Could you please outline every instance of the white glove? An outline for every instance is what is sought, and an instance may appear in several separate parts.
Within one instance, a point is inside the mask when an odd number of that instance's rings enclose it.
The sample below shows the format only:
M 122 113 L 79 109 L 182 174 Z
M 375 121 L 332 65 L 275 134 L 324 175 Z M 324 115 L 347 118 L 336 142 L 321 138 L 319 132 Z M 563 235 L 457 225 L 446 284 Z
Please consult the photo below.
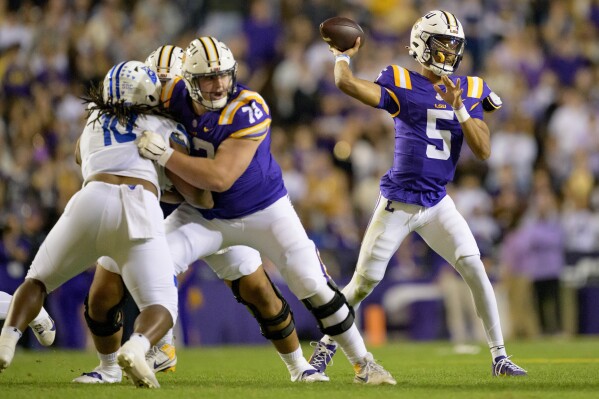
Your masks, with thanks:
M 138 149 L 141 156 L 150 160 L 157 161 L 160 165 L 164 167 L 172 155 L 174 151 L 159 134 L 149 131 L 144 131 L 138 139 L 137 144 Z

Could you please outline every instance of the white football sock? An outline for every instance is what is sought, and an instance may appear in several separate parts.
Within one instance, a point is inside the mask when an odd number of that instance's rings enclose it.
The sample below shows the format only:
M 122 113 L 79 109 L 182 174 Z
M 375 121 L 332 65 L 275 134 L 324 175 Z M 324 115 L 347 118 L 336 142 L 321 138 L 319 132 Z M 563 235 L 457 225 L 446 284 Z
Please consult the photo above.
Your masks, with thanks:
M 149 350 L 151 346 L 150 342 L 144 335 L 137 333 L 133 333 L 130 338 L 129 341 L 134 342 L 142 347 L 143 351 L 143 353 L 145 353 Z
M 288 369 L 291 375 L 294 376 L 294 373 L 305 370 L 311 367 L 307 361 L 303 356 L 303 351 L 300 345 L 296 350 L 290 353 L 286 354 L 278 353 L 280 357 L 283 361 Z
M 102 354 L 98 352 L 97 354 L 99 359 L 100 359 L 100 366 L 104 368 L 107 367 L 118 367 L 117 360 L 117 352 L 112 353 L 108 354 Z

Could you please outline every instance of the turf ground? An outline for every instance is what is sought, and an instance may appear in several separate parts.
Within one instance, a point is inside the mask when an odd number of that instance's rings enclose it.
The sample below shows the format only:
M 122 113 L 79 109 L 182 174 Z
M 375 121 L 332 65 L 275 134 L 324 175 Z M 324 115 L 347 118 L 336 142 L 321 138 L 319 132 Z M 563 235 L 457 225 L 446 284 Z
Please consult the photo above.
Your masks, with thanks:
M 527 378 L 491 378 L 490 373 L 490 356 L 486 350 L 477 355 L 454 355 L 446 342 L 424 343 L 399 342 L 372 349 L 373 354 L 398 380 L 398 386 L 360 386 L 352 383 L 353 371 L 346 359 L 339 352 L 328 372 L 332 382 L 308 385 L 290 382 L 283 363 L 270 346 L 202 348 L 182 348 L 178 350 L 178 366 L 176 373 L 160 374 L 158 378 L 163 388 L 155 390 L 138 389 L 128 382 L 112 385 L 76 385 L 69 381 L 84 371 L 88 371 L 97 364 L 94 353 L 57 350 L 33 351 L 19 351 L 11 367 L 0 375 L 0 399 L 25 398 L 93 399 L 106 398 L 253 398 L 300 399 L 317 398 L 327 399 L 378 398 L 445 398 L 499 398 L 504 399 L 519 398 L 599 398 L 599 337 L 573 340 L 552 340 L 508 343 L 509 353 L 514 355 L 513 360 L 530 372 Z M 306 357 L 312 352 L 307 342 L 303 349 Z

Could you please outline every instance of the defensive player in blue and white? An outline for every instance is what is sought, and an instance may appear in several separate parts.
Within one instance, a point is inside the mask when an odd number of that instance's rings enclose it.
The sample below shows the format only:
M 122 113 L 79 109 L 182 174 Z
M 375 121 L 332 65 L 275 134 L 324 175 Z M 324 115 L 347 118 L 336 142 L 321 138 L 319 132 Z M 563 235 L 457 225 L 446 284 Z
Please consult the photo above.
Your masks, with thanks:
M 418 19 L 412 29 L 409 52 L 421 66 L 419 73 L 391 64 L 381 72 L 374 83 L 354 77 L 350 68 L 350 58 L 359 51 L 359 38 L 353 48 L 343 52 L 330 48 L 336 57 L 334 71 L 335 83 L 343 92 L 367 105 L 387 111 L 393 119 L 395 128 L 394 163 L 381 180 L 379 199 L 363 239 L 356 269 L 352 279 L 342 291 L 350 304 L 356 306 L 371 293 L 384 276 L 389 261 L 407 235 L 416 231 L 433 250 L 437 252 L 459 272 L 470 288 L 478 314 L 483 323 L 492 356 L 492 375 L 524 376 L 527 372 L 510 361 L 506 354 L 494 292 L 480 257 L 478 246 L 468 225 L 446 192 L 446 184 L 453 179 L 463 140 L 480 160 L 490 157 L 490 132 L 483 119 L 484 111 L 493 111 L 501 107 L 501 101 L 480 77 L 468 76 L 450 76 L 456 71 L 464 53 L 465 38 L 462 26 L 454 14 L 436 9 Z M 321 370 L 325 369 L 336 349 L 334 339 L 326 336 L 317 344 L 310 363 Z
M 53 344 L 56 334 L 56 328 L 54 320 L 49 315 L 47 311 L 42 307 L 38 315 L 29 323 L 29 327 L 33 330 L 35 336 L 39 343 L 44 346 L 49 346 Z M 8 313 L 9 306 L 12 300 L 12 295 L 2 291 L 0 291 L 0 320 L 5 320 Z
M 161 131 L 165 140 L 178 131 L 174 122 L 156 115 L 162 86 L 155 73 L 141 62 L 129 61 L 113 66 L 105 77 L 102 87 L 91 90 L 88 121 L 78 142 L 77 153 L 82 165 L 83 187 L 70 200 L 63 214 L 48 235 L 34 259 L 24 282 L 16 291 L 0 338 L 0 372 L 12 363 L 16 343 L 29 322 L 39 313 L 45 296 L 71 278 L 87 269 L 99 257 L 106 254 L 117 262 L 121 277 L 141 312 L 136 319 L 134 333 L 117 353 L 117 361 L 134 384 L 143 387 L 158 388 L 159 384 L 145 360 L 145 354 L 173 325 L 177 317 L 177 291 L 174 278 L 174 269 L 163 226 L 163 214 L 159 204 L 161 182 L 155 164 L 139 156 L 135 141 L 146 130 Z
M 232 246 L 202 259 L 216 272 L 226 277 L 225 282 L 233 291 L 236 298 L 240 298 L 257 320 L 264 337 L 271 340 L 289 371 L 292 381 L 305 382 L 326 381 L 326 376 L 316 372 L 304 357 L 294 325 L 293 315 L 288 303 L 264 271 L 260 254 L 254 249 L 244 246 Z M 118 267 L 113 260 L 105 256 L 98 260 L 95 274 L 85 306 L 85 317 L 93 337 L 100 363 L 93 371 L 84 373 L 72 381 L 79 383 L 121 383 L 122 375 L 116 359 L 122 336 L 122 301 L 124 290 L 119 286 L 120 278 Z M 164 86 L 181 74 L 183 49 L 169 44 L 158 48 L 145 61 L 146 65 L 153 69 Z M 172 329 L 163 338 L 146 353 L 146 361 L 153 372 L 166 371 L 174 371 L 177 361 Z M 169 201 L 179 203 L 182 199 L 173 198 L 172 191 L 163 191 L 162 200 L 169 196 Z M 212 207 L 212 196 L 206 198 L 195 207 Z M 180 263 L 175 270 L 176 275 L 186 272 L 188 265 Z M 178 179 L 174 188 L 180 188 L 183 183 Z M 232 270 L 236 272 L 223 274 L 222 270 Z
M 291 290 L 315 316 L 323 333 L 334 336 L 356 370 L 356 382 L 372 384 L 395 384 L 393 377 L 372 358 L 354 322 L 353 311 L 326 272 L 314 244 L 308 237 L 287 195 L 280 168 L 270 152 L 270 110 L 263 97 L 236 82 L 237 64 L 229 48 L 223 43 L 212 37 L 202 37 L 192 41 L 187 48 L 183 65 L 183 79 L 176 79 L 167 93 L 165 105 L 177 120 L 184 124 L 189 134 L 192 149 L 189 155 L 173 151 L 166 145 L 160 135 L 148 132 L 140 140 L 138 146 L 142 155 L 154 160 L 192 185 L 213 192 L 214 207 L 206 211 L 184 203 L 165 220 L 176 265 L 186 265 L 203 256 L 233 245 L 245 245 L 253 248 L 269 258 L 278 268 Z M 233 281 L 242 272 L 229 266 L 216 271 L 220 278 Z M 308 372 L 313 376 L 327 377 L 310 367 Z M 246 299 L 241 292 L 238 299 L 244 303 Z
M 118 365 L 116 355 L 122 341 L 124 292 L 118 265 L 111 257 L 103 256 L 96 263 L 96 269 L 89 293 L 84 302 L 84 315 L 100 360 L 100 364 L 90 372 L 84 372 L 72 381 L 78 383 L 119 383 L 122 379 L 122 371 Z M 169 45 L 159 47 L 149 55 L 144 64 L 157 74 L 162 86 L 175 76 L 181 74 L 183 48 Z M 146 353 L 146 361 L 148 365 L 154 372 L 175 370 L 177 359 L 172 328 Z M 179 203 L 184 199 L 177 195 L 175 190 L 171 190 L 173 184 L 167 179 L 162 179 L 161 196 L 161 201 Z M 164 176 L 164 168 L 160 167 L 157 172 Z M 176 125 L 177 131 L 185 129 L 181 125 Z M 188 145 L 187 141 L 179 144 Z M 169 124 L 168 129 L 175 127 Z

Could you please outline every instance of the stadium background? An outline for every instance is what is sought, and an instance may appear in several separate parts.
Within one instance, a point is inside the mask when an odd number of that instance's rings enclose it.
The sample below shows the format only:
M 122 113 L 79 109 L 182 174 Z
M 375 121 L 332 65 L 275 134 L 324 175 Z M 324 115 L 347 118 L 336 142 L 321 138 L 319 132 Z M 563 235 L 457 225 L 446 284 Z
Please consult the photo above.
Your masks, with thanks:
M 79 98 L 91 82 L 100 80 L 112 64 L 128 59 L 144 60 L 159 44 L 174 44 L 184 47 L 197 35 L 213 35 L 228 44 L 239 62 L 239 80 L 263 94 L 273 111 L 273 152 L 281 165 L 292 201 L 334 278 L 342 285 L 352 276 L 362 234 L 378 193 L 378 180 L 391 163 L 393 141 L 390 116 L 355 102 L 333 86 L 333 58 L 318 34 L 318 24 L 330 16 L 343 15 L 357 20 L 366 30 L 366 44 L 351 65 L 359 77 L 371 80 L 389 63 L 418 68 L 405 49 L 413 22 L 426 11 L 437 8 L 451 10 L 463 23 L 467 38 L 466 55 L 458 73 L 481 76 L 505 102 L 502 110 L 487 119 L 492 132 L 492 156 L 488 162 L 477 162 L 465 147 L 450 193 L 477 237 L 499 300 L 505 332 L 509 339 L 599 333 L 599 315 L 593 307 L 599 298 L 599 0 L 477 0 L 455 1 L 378 0 L 204 0 L 94 1 L 90 0 L 0 1 L 0 290 L 12 293 L 22 280 L 37 248 L 82 180 L 72 152 L 84 122 L 84 109 Z M 453 271 L 415 236 L 404 243 L 389 266 L 386 279 L 361 309 L 384 310 L 389 336 L 419 340 L 452 338 L 455 344 L 478 341 L 474 327 L 450 305 L 465 288 Z M 186 276 L 180 290 L 181 312 L 178 344 L 203 345 L 222 343 L 263 342 L 254 321 L 200 261 Z M 73 348 L 88 347 L 81 306 L 93 274 L 89 271 L 66 284 L 47 298 L 47 308 L 58 323 L 57 346 Z M 294 309 L 302 339 L 317 335 L 314 324 L 269 267 Z M 362 316 L 377 330 L 377 311 Z

